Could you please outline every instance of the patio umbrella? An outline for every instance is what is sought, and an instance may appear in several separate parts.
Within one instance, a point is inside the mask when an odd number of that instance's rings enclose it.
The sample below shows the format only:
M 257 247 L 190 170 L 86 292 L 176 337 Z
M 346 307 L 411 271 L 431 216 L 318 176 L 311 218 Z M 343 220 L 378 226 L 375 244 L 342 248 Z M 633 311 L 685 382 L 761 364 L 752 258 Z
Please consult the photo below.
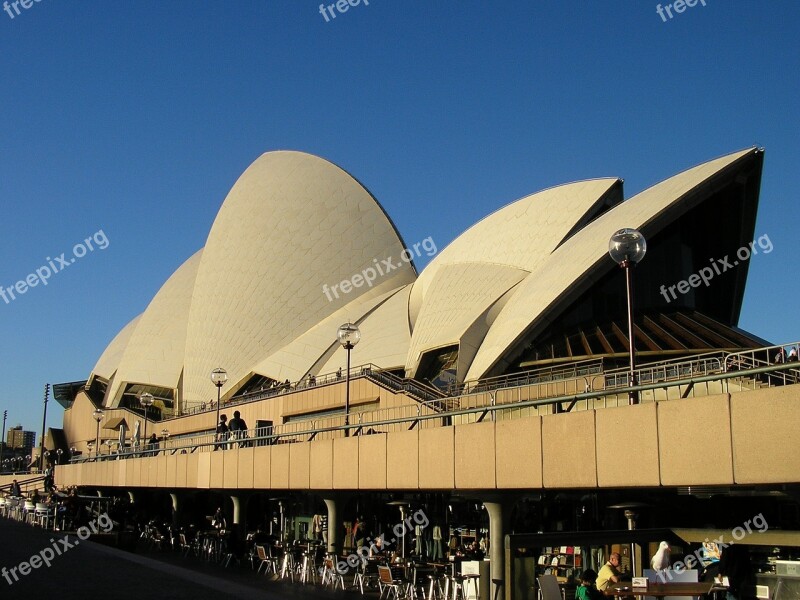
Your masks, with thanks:
M 126 424 L 124 421 L 120 423 L 118 440 L 119 444 L 119 451 L 121 452 L 125 450 L 126 435 L 127 429 Z
M 132 443 L 134 447 L 138 447 L 140 443 L 140 428 L 141 422 L 137 420 L 135 425 L 134 432 L 132 438 Z

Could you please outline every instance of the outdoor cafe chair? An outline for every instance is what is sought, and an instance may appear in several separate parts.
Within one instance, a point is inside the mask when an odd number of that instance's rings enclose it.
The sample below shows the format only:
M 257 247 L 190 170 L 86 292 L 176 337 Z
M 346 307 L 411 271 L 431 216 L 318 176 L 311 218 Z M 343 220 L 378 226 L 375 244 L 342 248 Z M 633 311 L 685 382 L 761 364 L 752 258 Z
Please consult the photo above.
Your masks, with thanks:
M 44 528 L 48 527 L 50 520 L 53 515 L 53 513 L 48 505 L 44 503 L 36 503 L 35 508 L 35 523 Z
M 363 561 L 361 565 L 356 573 L 354 581 L 354 586 L 358 588 L 363 596 L 365 592 L 365 587 L 367 588 L 376 586 L 379 580 L 379 574 L 377 569 L 378 563 L 375 559 Z
M 336 557 L 334 556 L 323 559 L 323 571 L 321 583 L 325 587 L 330 586 L 333 591 L 339 586 L 344 592 L 345 587 L 344 576 L 338 572 L 336 565 Z
M 394 576 L 390 567 L 379 565 L 378 567 L 380 591 L 380 600 L 403 600 L 409 597 L 409 582 L 402 578 L 398 578 Z
M 255 546 L 257 557 L 260 563 L 256 573 L 260 573 L 261 569 L 264 568 L 265 575 L 275 572 L 275 565 L 272 558 L 268 554 L 264 546 L 257 543 Z
M 183 556 L 188 556 L 192 549 L 191 545 L 188 541 L 185 533 L 179 533 L 179 546 Z
M 29 500 L 25 500 L 24 503 L 23 513 L 25 522 L 30 524 L 34 524 L 35 514 L 35 504 Z

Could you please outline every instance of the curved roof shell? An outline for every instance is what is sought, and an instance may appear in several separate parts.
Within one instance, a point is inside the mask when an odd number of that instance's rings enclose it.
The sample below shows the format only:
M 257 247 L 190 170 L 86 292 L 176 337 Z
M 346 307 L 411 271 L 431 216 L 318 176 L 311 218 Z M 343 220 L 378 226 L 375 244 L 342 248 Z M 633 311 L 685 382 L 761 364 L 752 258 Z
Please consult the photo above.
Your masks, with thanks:
M 347 320 L 359 324 L 364 336 L 352 355 L 354 364 L 372 363 L 383 368 L 404 368 L 409 376 L 415 375 L 425 352 L 458 344 L 458 379 L 475 379 L 504 370 L 521 341 L 537 334 L 556 319 L 567 306 L 615 267 L 606 254 L 609 235 L 623 227 L 637 227 L 650 238 L 704 201 L 717 184 L 742 174 L 749 161 L 762 151 L 751 148 L 705 163 L 659 183 L 623 203 L 621 179 L 596 179 L 559 186 L 528 196 L 489 215 L 443 249 L 417 278 L 413 264 L 399 259 L 405 247 L 393 224 L 371 194 L 349 174 L 324 159 L 298 152 L 270 152 L 259 157 L 235 183 L 214 221 L 205 246 L 182 265 L 161 288 L 143 314 L 131 321 L 106 348 L 91 374 L 109 382 L 105 405 L 117 405 L 129 382 L 178 390 L 181 400 L 190 404 L 208 401 L 215 394 L 208 375 L 218 365 L 230 374 L 225 396 L 233 395 L 254 375 L 298 381 L 308 374 L 330 373 L 345 365 L 345 353 L 336 341 L 336 328 Z M 391 257 L 394 271 L 375 273 L 377 267 Z M 752 211 L 739 220 L 754 222 L 757 191 Z
M 128 340 L 113 383 L 108 390 L 106 403 L 110 406 L 118 406 L 127 383 L 137 383 L 172 389 L 177 389 L 183 366 L 186 343 L 187 319 L 197 272 L 202 254 L 200 249 L 179 267 L 161 288 L 140 318 L 138 324 Z
M 464 378 L 475 379 L 485 376 L 496 366 L 523 335 L 557 317 L 559 311 L 571 300 L 587 289 L 600 275 L 618 267 L 608 258 L 608 240 L 616 230 L 626 227 L 641 229 L 646 236 L 653 235 L 691 207 L 692 192 L 701 186 L 711 184 L 720 172 L 731 167 L 744 158 L 759 153 L 758 149 L 749 149 L 721 157 L 687 170 L 652 187 L 616 206 L 596 219 L 553 251 L 534 273 L 519 285 L 488 331 Z
M 410 310 L 414 328 L 405 372 L 414 375 L 424 352 L 455 344 L 459 346 L 459 374 L 468 366 L 492 323 L 490 309 L 511 289 L 539 268 L 561 243 L 602 211 L 622 200 L 622 182 L 614 177 L 561 185 L 530 195 L 491 214 L 465 232 L 443 250 L 423 271 L 413 287 Z
M 341 281 L 354 282 L 354 275 L 360 274 L 383 258 L 399 256 L 405 247 L 390 220 L 369 192 L 345 171 L 325 160 L 305 153 L 280 151 L 263 154 L 244 173 L 230 191 L 213 224 L 200 262 L 188 319 L 183 396 L 188 403 L 207 400 L 214 391 L 208 376 L 213 367 L 224 364 L 233 385 L 227 387 L 229 395 L 252 373 L 253 367 L 340 309 L 360 297 L 376 296 L 414 281 L 416 273 L 412 264 L 406 262 L 371 284 L 342 290 Z

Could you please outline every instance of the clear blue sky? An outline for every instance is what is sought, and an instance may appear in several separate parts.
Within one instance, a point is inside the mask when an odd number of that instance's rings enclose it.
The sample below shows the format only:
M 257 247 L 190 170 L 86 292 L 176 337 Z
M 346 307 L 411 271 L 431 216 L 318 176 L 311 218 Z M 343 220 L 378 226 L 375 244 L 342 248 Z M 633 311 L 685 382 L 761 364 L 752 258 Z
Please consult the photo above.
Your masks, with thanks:
M 627 196 L 694 164 L 755 144 L 767 148 L 756 234 L 769 234 L 775 250 L 753 259 L 740 326 L 777 343 L 800 339 L 800 296 L 795 269 L 800 245 L 798 97 L 800 3 L 790 0 L 751 1 L 707 0 L 664 22 L 650 0 L 585 1 L 369 0 L 326 22 L 316 0 L 269 0 L 226 2 L 87 0 L 41 0 L 12 18 L 0 11 L 0 197 L 3 209 L 0 261 L 0 284 L 6 288 L 101 229 L 109 242 L 8 304 L 0 300 L 1 358 L 4 376 L 0 408 L 9 410 L 9 423 L 40 431 L 43 384 L 85 379 L 108 342 L 132 318 L 141 312 L 168 276 L 204 242 L 217 209 L 237 177 L 261 152 L 291 148 L 321 155 L 348 170 L 377 196 L 409 244 L 432 235 L 440 248 L 486 214 L 522 196 L 559 183 L 603 176 L 624 177 Z M 61 426 L 62 409 L 51 401 L 48 425 Z

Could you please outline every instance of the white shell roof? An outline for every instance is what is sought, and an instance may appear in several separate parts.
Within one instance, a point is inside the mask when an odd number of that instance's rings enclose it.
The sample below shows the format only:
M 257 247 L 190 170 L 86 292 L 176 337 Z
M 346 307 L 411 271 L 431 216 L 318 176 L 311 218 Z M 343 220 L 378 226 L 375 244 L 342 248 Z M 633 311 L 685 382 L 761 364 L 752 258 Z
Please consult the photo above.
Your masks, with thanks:
M 127 342 L 113 385 L 108 390 L 108 405 L 118 406 L 126 383 L 134 382 L 172 389 L 177 388 L 183 367 L 186 342 L 187 322 L 186 318 L 191 301 L 197 271 L 202 254 L 201 249 L 180 266 L 160 289 L 140 318 L 138 324 Z
M 413 282 L 417 276 L 411 263 L 403 263 L 393 272 L 377 279 L 372 287 L 362 285 L 345 293 L 325 295 L 323 286 L 333 287 L 372 266 L 380 259 L 400 256 L 404 246 L 390 220 L 367 190 L 345 171 L 325 160 L 304 153 L 280 151 L 263 154 L 244 173 L 230 191 L 213 224 L 199 266 L 189 314 L 184 377 L 184 398 L 188 403 L 206 400 L 214 394 L 208 373 L 217 366 L 224 366 L 230 378 L 229 395 L 252 373 L 254 367 L 341 308 L 365 294 L 378 294 Z
M 349 174 L 324 159 L 298 152 L 270 152 L 259 157 L 234 184 L 215 220 L 204 248 L 186 261 L 161 288 L 144 313 L 128 324 L 105 349 L 92 373 L 110 381 L 108 399 L 117 403 L 126 382 L 173 388 L 180 386 L 185 403 L 209 401 L 215 393 L 208 376 L 214 367 L 224 366 L 231 380 L 223 390 L 230 396 L 255 373 L 278 379 L 299 380 L 308 373 L 328 373 L 345 366 L 345 353 L 335 339 L 338 326 L 350 320 L 362 329 L 362 340 L 353 352 L 353 365 L 372 363 L 384 368 L 403 368 L 412 376 L 424 351 L 459 344 L 459 379 L 476 379 L 496 369 L 522 337 L 551 319 L 613 265 L 607 257 L 608 237 L 622 227 L 646 228 L 652 234 L 689 208 L 690 192 L 756 149 L 749 149 L 698 165 L 621 203 L 621 180 L 612 178 L 583 181 L 544 190 L 506 206 L 477 223 L 440 252 L 417 279 L 413 265 L 399 259 L 405 246 L 390 220 L 370 193 Z M 389 257 L 397 267 L 366 284 L 363 275 Z
M 487 310 L 514 286 L 540 267 L 574 229 L 592 217 L 607 199 L 621 200 L 621 181 L 613 177 L 579 182 L 553 187 L 523 198 L 493 213 L 466 231 L 442 251 L 421 273 L 412 291 L 411 314 L 415 326 L 405 371 L 413 376 L 424 352 L 455 344 L 459 345 L 459 369 L 467 367 L 492 323 Z
M 513 295 L 491 326 L 464 379 L 476 379 L 484 376 L 518 339 L 535 323 L 551 317 L 549 313 L 586 289 L 593 280 L 588 277 L 589 272 L 599 267 L 607 271 L 616 267 L 608 256 L 608 240 L 615 231 L 624 227 L 641 228 L 653 224 L 649 231 L 654 232 L 661 228 L 654 224 L 667 209 L 681 202 L 685 195 L 737 160 L 758 150 L 750 149 L 716 159 L 687 170 L 648 189 L 609 210 L 554 250 L 536 270 L 516 288 Z
M 127 345 L 142 315 L 140 314 L 129 322 L 114 338 L 106 348 L 93 369 L 92 375 L 96 375 L 108 380 L 112 378 L 117 370 Z

